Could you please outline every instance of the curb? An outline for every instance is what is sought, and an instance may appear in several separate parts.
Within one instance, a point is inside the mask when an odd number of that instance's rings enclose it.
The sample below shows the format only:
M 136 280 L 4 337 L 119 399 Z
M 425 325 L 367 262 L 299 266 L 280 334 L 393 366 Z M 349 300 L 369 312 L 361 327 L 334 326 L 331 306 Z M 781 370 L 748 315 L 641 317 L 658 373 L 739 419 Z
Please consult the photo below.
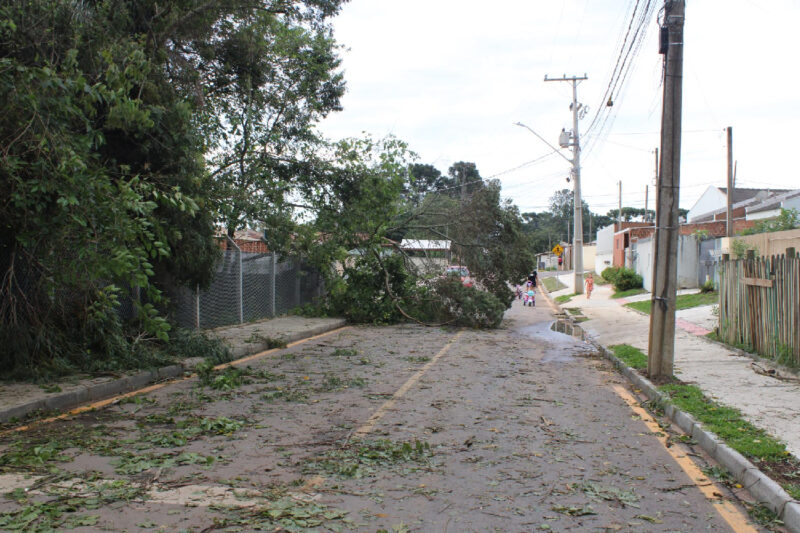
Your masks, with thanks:
M 689 414 L 679 409 L 646 378 L 620 360 L 604 347 L 582 334 L 582 338 L 596 347 L 634 386 L 642 391 L 651 403 L 663 408 L 666 416 L 688 435 L 698 442 L 699 446 L 717 462 L 728 470 L 732 475 L 750 494 L 776 514 L 783 522 L 785 527 L 792 533 L 800 533 L 800 501 L 795 500 L 777 483 L 762 472 L 752 463 L 738 452 L 727 445 L 713 433 L 707 430 Z M 561 309 L 550 297 L 545 289 L 543 293 L 553 307 Z M 567 316 L 566 320 L 570 322 L 573 329 L 583 329 Z
M 77 389 L 28 402 L 0 410 L 0 423 L 8 422 L 13 419 L 21 419 L 36 411 L 66 411 L 86 403 L 100 400 L 139 389 L 155 382 L 176 378 L 192 371 L 201 358 L 189 358 L 177 364 L 144 371 L 125 377 L 89 386 L 82 386 Z M 347 322 L 343 319 L 280 337 L 280 340 L 290 343 L 321 334 L 341 327 Z M 233 359 L 230 363 L 235 364 L 237 359 L 258 353 L 267 348 L 260 343 L 256 343 L 249 345 L 232 347 L 231 352 Z

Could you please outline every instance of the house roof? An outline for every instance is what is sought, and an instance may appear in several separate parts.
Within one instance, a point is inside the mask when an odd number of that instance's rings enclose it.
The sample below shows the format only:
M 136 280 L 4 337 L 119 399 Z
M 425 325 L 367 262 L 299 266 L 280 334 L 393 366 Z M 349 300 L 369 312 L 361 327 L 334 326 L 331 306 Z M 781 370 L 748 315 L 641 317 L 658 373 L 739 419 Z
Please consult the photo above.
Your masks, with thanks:
M 800 189 L 795 189 L 797 190 L 784 191 L 783 194 L 777 194 L 766 199 L 761 202 L 746 209 L 747 214 L 768 211 L 782 207 L 783 202 L 788 199 L 800 196 Z
M 742 188 L 734 187 L 732 202 L 736 203 L 753 198 L 763 191 L 770 195 L 773 194 L 780 194 L 790 191 L 786 189 L 775 189 L 753 188 Z M 717 187 L 721 192 L 727 196 L 728 187 Z

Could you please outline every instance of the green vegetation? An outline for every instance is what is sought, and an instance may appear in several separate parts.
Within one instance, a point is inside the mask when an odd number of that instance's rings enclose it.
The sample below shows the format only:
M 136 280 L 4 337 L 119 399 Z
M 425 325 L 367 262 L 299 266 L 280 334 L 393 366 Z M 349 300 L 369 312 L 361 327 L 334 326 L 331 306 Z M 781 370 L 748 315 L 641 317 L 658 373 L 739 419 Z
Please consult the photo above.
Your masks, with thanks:
M 624 362 L 625 364 L 634 369 L 643 370 L 647 368 L 648 360 L 648 356 L 640 350 L 632 346 L 625 344 L 618 345 L 613 345 L 609 346 L 615 356 Z
M 381 439 L 377 440 L 351 441 L 345 448 L 332 450 L 306 463 L 304 470 L 309 473 L 316 473 L 320 472 L 345 478 L 358 478 L 369 477 L 375 474 L 378 469 L 388 469 L 403 472 L 410 472 L 424 468 L 431 468 L 432 451 L 429 444 L 418 440 L 399 442 Z
M 641 294 L 649 292 L 643 288 L 635 288 L 622 291 L 615 291 L 611 298 L 617 299 L 620 298 L 624 298 Z
M 746 421 L 738 410 L 717 403 L 707 398 L 699 388 L 693 385 L 677 384 L 668 384 L 660 387 L 661 391 L 667 393 L 674 404 L 694 417 L 733 448 L 751 459 L 779 461 L 785 460 L 788 453 L 784 444 Z
M 771 232 L 784 231 L 800 228 L 800 212 L 796 209 L 781 209 L 780 215 L 776 218 L 757 221 L 753 227 L 745 229 L 741 234 L 746 235 Z
M 676 302 L 676 310 L 678 310 L 713 304 L 719 302 L 719 296 L 717 292 L 704 293 L 699 293 L 678 295 Z M 650 314 L 651 303 L 650 299 L 644 301 L 627 303 L 625 306 L 647 314 Z
M 567 286 L 559 281 L 556 277 L 549 277 L 545 278 L 540 278 L 540 281 L 549 292 L 555 292 L 562 289 L 567 288 Z
M 708 293 L 716 291 L 716 287 L 713 280 L 709 279 L 700 286 L 700 292 L 703 293 Z
M 570 301 L 576 294 L 574 293 L 572 294 L 568 294 L 562 295 L 555 297 L 554 301 L 558 304 L 562 304 Z

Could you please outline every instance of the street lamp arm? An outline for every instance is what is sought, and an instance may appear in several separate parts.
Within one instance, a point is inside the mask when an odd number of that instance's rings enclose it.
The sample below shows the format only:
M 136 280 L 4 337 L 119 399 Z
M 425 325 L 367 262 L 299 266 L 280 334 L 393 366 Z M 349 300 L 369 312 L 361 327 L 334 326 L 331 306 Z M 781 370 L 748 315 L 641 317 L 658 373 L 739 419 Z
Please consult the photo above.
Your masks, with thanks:
M 520 122 L 516 122 L 515 125 L 522 127 L 528 130 L 532 133 L 548 146 L 556 153 L 572 165 L 573 161 L 565 156 L 561 153 L 559 148 L 557 148 L 552 145 L 540 135 L 528 126 Z

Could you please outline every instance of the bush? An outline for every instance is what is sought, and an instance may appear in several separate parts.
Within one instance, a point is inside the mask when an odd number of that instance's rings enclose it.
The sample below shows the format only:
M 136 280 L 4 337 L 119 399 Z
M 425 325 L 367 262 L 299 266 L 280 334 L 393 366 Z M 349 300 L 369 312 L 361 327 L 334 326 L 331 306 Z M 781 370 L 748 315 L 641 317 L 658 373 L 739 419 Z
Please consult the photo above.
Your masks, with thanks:
M 613 267 L 608 267 L 602 271 L 601 276 L 603 279 L 609 283 L 615 283 L 618 274 L 620 270 L 620 267 L 616 267 L 612 266 Z
M 641 288 L 643 285 L 643 278 L 630 268 L 618 268 L 618 271 L 614 277 L 613 285 L 616 291 L 624 291 L 637 288 Z
M 703 293 L 707 293 L 714 292 L 715 290 L 715 285 L 713 280 L 707 280 L 707 281 L 703 283 L 700 287 L 700 292 Z

